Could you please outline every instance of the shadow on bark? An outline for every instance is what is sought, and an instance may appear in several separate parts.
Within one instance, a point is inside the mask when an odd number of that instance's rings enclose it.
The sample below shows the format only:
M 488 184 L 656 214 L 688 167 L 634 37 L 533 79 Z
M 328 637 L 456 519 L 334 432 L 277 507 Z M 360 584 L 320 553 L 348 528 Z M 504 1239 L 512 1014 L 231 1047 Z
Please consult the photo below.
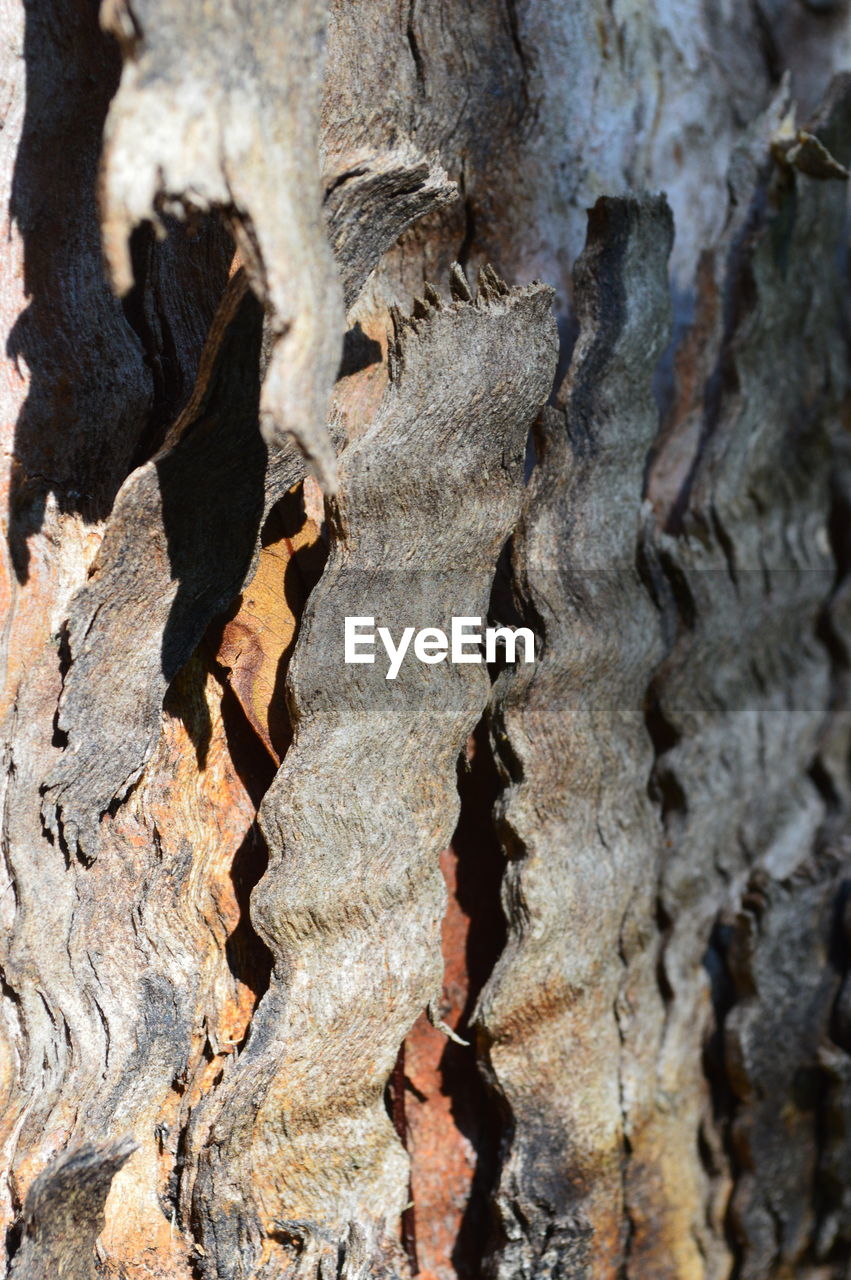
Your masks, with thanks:
M 491 751 L 486 724 L 482 719 L 473 734 L 475 749 L 468 768 L 459 768 L 460 817 L 452 843 L 457 853 L 457 899 L 470 922 L 466 950 L 469 990 L 459 1026 L 460 1036 L 469 1040 L 473 1035 L 470 1022 L 479 996 L 505 946 L 507 934 L 500 894 L 505 861 L 493 823 L 493 810 L 501 786 Z M 475 1173 L 451 1260 L 461 1280 L 479 1280 L 492 1226 L 491 1198 L 497 1184 L 503 1121 L 496 1098 L 488 1091 L 473 1053 L 448 1040 L 440 1064 L 443 1090 L 452 1097 L 452 1114 L 455 1124 L 476 1150 Z
M 118 48 L 98 27 L 97 6 L 88 0 L 63 5 L 54 0 L 25 0 L 24 58 L 26 70 L 25 116 L 12 181 L 10 212 L 24 245 L 24 290 L 29 301 L 10 333 L 6 354 L 29 372 L 28 394 L 16 424 L 9 504 L 9 549 L 18 582 L 26 582 L 29 570 L 28 537 L 41 530 L 48 494 L 53 492 L 61 510 L 98 520 L 107 514 L 141 425 L 148 392 L 138 347 L 109 288 L 102 267 L 95 191 L 103 124 L 121 72 Z

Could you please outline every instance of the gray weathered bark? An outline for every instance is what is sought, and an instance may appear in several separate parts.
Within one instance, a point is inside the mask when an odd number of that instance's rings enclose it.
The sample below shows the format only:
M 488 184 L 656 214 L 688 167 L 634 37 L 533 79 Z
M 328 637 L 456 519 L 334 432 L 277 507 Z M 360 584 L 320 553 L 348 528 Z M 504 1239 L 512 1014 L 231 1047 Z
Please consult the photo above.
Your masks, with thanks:
M 0 1201 L 7 1275 L 239 1280 L 413 1278 L 845 1280 L 851 1273 L 851 611 L 851 335 L 848 322 L 848 167 L 851 162 L 851 15 L 845 2 L 601 1 L 191 0 L 1 0 L 3 247 L 4 750 L 0 898 Z M 535 666 L 402 663 L 398 678 L 343 662 L 343 620 L 368 614 L 394 633 L 473 615 L 535 632 Z

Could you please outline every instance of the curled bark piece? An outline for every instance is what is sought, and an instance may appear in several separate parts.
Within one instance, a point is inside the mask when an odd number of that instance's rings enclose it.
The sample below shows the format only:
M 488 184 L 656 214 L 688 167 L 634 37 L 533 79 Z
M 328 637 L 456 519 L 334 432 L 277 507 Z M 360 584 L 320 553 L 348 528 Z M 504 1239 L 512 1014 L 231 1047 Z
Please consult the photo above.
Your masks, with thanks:
M 271 511 L 263 526 L 262 543 L 253 577 L 246 583 L 237 609 L 224 625 L 215 659 L 249 722 L 277 767 L 288 745 L 290 735 L 283 685 L 289 655 L 293 647 L 305 600 L 323 571 L 326 552 L 316 524 L 305 513 L 300 485 Z
M 340 267 L 346 307 L 351 306 L 381 256 L 394 244 L 405 229 L 424 215 L 458 198 L 458 190 L 438 161 L 424 156 L 411 143 L 377 155 L 347 155 L 345 170 L 326 174 L 325 210 L 331 241 Z
M 114 1176 L 132 1154 L 135 1144 L 127 1139 L 100 1147 L 88 1144 L 65 1151 L 35 1180 L 26 1198 L 22 1222 L 23 1233 L 20 1247 L 13 1260 L 10 1273 L 12 1280 L 43 1280 L 50 1275 L 66 1280 L 96 1280 L 95 1241 L 103 1226 L 103 1208 Z
M 445 891 L 438 859 L 457 816 L 455 761 L 488 698 L 489 684 L 483 666 L 403 662 L 395 679 L 386 679 L 384 664 L 346 665 L 343 660 L 344 618 L 372 614 L 379 625 L 448 627 L 450 616 L 485 616 L 496 558 L 519 513 L 527 431 L 550 387 L 556 348 L 550 289 L 537 285 L 508 290 L 488 275 L 475 303 L 428 304 L 396 326 L 390 386 L 372 423 L 340 456 L 341 492 L 332 527 L 329 565 L 308 603 L 287 684 L 296 737 L 259 812 L 271 863 L 252 900 L 252 919 L 276 958 L 272 982 L 255 1015 L 250 1039 L 233 1073 L 200 1110 L 191 1143 L 199 1163 L 191 1207 L 212 1274 L 265 1275 L 259 1259 L 272 1248 L 279 1268 L 293 1262 L 297 1250 L 274 1230 L 276 1220 L 323 1223 L 323 1251 L 333 1258 L 351 1223 L 373 1223 L 376 1241 L 368 1276 L 391 1264 L 407 1275 L 395 1225 L 408 1196 L 407 1162 L 382 1101 L 404 1035 L 438 990 L 441 978 L 440 927 Z
M 103 813 L 124 796 L 150 755 L 159 726 L 158 711 L 169 682 L 188 658 L 212 618 L 233 600 L 259 547 L 258 493 L 264 487 L 263 516 L 303 473 L 302 463 L 290 444 L 272 450 L 268 462 L 258 434 L 255 380 L 275 361 L 274 319 L 265 321 L 263 358 L 253 375 L 245 343 L 257 349 L 256 318 L 250 322 L 244 272 L 231 281 L 215 317 L 189 403 L 169 430 L 156 458 L 132 474 L 121 491 L 89 582 L 73 602 L 68 629 L 68 660 L 59 726 L 68 739 L 68 751 L 46 784 L 45 823 L 50 832 L 67 827 L 63 837 L 86 859 L 97 855 L 97 826 Z M 373 157 L 331 192 L 330 223 L 348 295 L 353 298 L 382 254 L 412 220 L 455 196 L 455 189 L 435 161 L 427 161 L 411 147 L 402 147 L 386 156 Z
M 794 127 L 795 108 L 793 104 L 773 140 L 773 151 L 781 162 L 796 168 L 801 172 L 814 179 L 847 181 L 849 177 L 849 168 L 833 154 L 827 141 L 829 136 L 832 142 L 836 129 L 836 107 L 847 94 L 851 73 L 845 73 L 835 77 L 814 121 L 808 129 Z
M 508 945 L 479 1001 L 478 1015 L 489 1073 L 511 1111 L 513 1138 L 497 1194 L 501 1246 L 492 1266 L 497 1277 L 615 1275 L 624 1253 L 621 1021 L 620 995 L 625 963 L 642 951 L 643 896 L 658 859 L 659 824 L 641 781 L 649 775 L 653 750 L 641 716 L 646 686 L 662 651 L 655 613 L 636 570 L 643 465 L 659 419 L 651 385 L 656 361 L 667 341 L 671 320 L 666 265 L 672 241 L 672 218 L 664 198 L 600 199 L 589 216 L 588 242 L 574 274 L 580 331 L 566 385 L 564 414 L 549 411 L 540 440 L 541 452 L 515 543 L 515 576 L 522 611 L 540 631 L 542 657 L 531 678 L 521 669 L 501 675 L 496 687 L 494 744 L 509 783 L 500 811 L 503 838 L 510 854 L 503 897 L 509 924 Z
M 102 189 L 104 244 L 116 286 L 125 293 L 133 282 L 128 239 L 136 224 L 157 218 L 160 207 L 175 213 L 218 207 L 228 211 L 254 289 L 268 310 L 275 341 L 260 401 L 264 438 L 276 449 L 292 434 L 330 493 L 335 487 L 335 456 L 325 424 L 344 329 L 339 282 L 322 222 L 319 173 L 310 163 L 316 152 L 326 16 L 326 0 L 261 0 L 244 13 L 223 0 L 196 0 L 176 6 L 165 0 L 103 0 L 102 21 L 120 40 L 125 60 L 121 83 L 107 119 Z
M 203 355 L 196 392 L 158 455 L 132 474 L 121 490 L 87 585 L 71 604 L 67 637 L 69 664 L 57 724 L 69 743 L 44 787 L 44 823 L 85 860 L 97 856 L 100 817 L 135 783 L 156 742 L 165 690 L 197 645 L 211 617 L 226 608 L 243 583 L 254 556 L 264 510 L 279 494 L 266 495 L 266 450 L 258 430 L 258 386 L 262 317 L 258 302 L 235 277 Z M 289 486 L 301 476 L 300 458 L 292 447 L 279 455 L 278 471 L 286 458 L 289 470 L 277 480 Z
M 786 153 L 787 162 L 793 165 L 809 177 L 825 180 L 834 179 L 845 181 L 849 176 L 849 170 L 837 161 L 814 135 L 801 130 L 794 144 Z

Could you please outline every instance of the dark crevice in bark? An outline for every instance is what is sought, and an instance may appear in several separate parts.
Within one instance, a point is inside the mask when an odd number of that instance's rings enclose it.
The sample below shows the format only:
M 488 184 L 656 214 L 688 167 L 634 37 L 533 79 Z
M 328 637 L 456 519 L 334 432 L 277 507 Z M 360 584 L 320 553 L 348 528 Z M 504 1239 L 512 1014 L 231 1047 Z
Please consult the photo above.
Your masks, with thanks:
M 751 6 L 754 17 L 756 30 L 765 67 L 771 82 L 776 85 L 780 83 L 785 67 L 785 60 L 778 46 L 772 25 L 771 17 L 759 0 L 751 0 Z
M 563 393 L 564 385 L 570 366 L 574 349 L 579 332 L 578 320 L 572 310 L 565 314 L 557 315 L 557 322 L 559 338 L 559 355 L 551 394 L 549 402 L 554 408 L 564 409 L 564 397 Z
M 512 563 L 514 555 L 514 540 L 512 536 L 505 543 L 497 560 L 489 605 L 488 626 L 508 626 L 514 628 L 533 625 L 526 621 L 518 605 L 514 590 L 512 575 Z M 490 664 L 488 670 L 493 684 L 507 664 L 501 659 L 501 650 L 497 649 L 497 663 Z M 529 436 L 534 441 L 534 427 Z
M 708 977 L 713 1016 L 712 1026 L 704 1050 L 703 1069 L 710 1088 L 713 1116 L 718 1127 L 726 1132 L 736 1101 L 726 1071 L 724 1057 L 724 1031 L 726 1018 L 736 1001 L 736 990 L 726 959 L 731 930 L 730 924 L 719 919 L 713 927 L 703 961 L 703 967 Z
M 212 738 L 212 724 L 204 692 L 206 666 L 201 655 L 196 652 L 172 679 L 164 698 L 163 711 L 182 722 L 194 748 L 199 771 L 203 771 L 206 766 L 208 753 Z
M 507 927 L 500 900 L 504 860 L 493 822 L 493 810 L 501 785 L 490 745 L 487 718 L 483 718 L 474 731 L 472 756 L 461 757 L 459 772 L 460 814 L 452 844 L 458 856 L 457 873 L 457 900 L 469 920 L 466 950 L 468 990 L 458 1029 L 463 1039 L 474 1040 L 474 1031 L 470 1024 L 478 999 L 507 943 Z M 476 1150 L 476 1169 L 451 1261 L 462 1280 L 479 1280 L 491 1232 L 491 1199 L 497 1183 L 502 1123 L 500 1108 L 487 1089 L 473 1051 L 448 1041 L 441 1062 L 444 1088 L 453 1099 L 453 1119 Z
M 409 0 L 409 4 L 406 27 L 406 37 L 415 69 L 417 82 L 422 94 L 425 90 L 425 69 L 423 59 L 414 25 L 416 0 Z
M 221 712 L 230 756 L 235 769 L 251 799 L 253 805 L 258 808 L 275 775 L 277 766 L 254 730 L 233 690 L 221 677 L 219 668 L 216 673 L 222 689 Z
M 146 222 L 135 229 L 131 235 L 129 248 L 135 283 L 121 301 L 126 320 L 137 336 L 145 353 L 145 363 L 150 371 L 153 383 L 153 398 L 147 422 L 139 438 L 131 464 L 131 470 L 153 456 L 163 439 L 165 432 L 173 419 L 176 400 L 168 370 L 175 359 L 176 353 L 172 337 L 167 328 L 162 330 L 159 336 L 155 333 L 145 306 L 145 294 L 149 286 L 151 258 L 155 241 L 153 224 Z
M 699 1150 L 703 1166 L 709 1178 L 725 1172 L 734 1179 L 741 1163 L 736 1151 L 733 1127 L 738 1101 L 729 1076 L 725 1048 L 725 1033 L 727 1020 L 741 996 L 729 967 L 728 956 L 734 927 L 728 920 L 718 919 L 713 927 L 703 959 L 703 966 L 708 978 L 712 1012 L 711 1028 L 704 1046 L 702 1064 L 703 1075 L 709 1087 L 711 1106 L 711 1123 L 720 1143 L 720 1150 L 726 1169 L 717 1168 L 718 1158 L 702 1132 Z M 736 1227 L 732 1195 L 723 1217 L 724 1239 L 732 1259 L 731 1280 L 740 1280 L 745 1258 L 745 1242 Z
M 729 577 L 734 586 L 738 586 L 738 575 L 735 544 L 726 529 L 717 510 L 713 506 L 711 516 L 713 529 L 719 545 L 723 553 L 727 567 Z
M 19 1250 L 21 1245 L 23 1235 L 24 1225 L 22 1217 L 20 1217 L 21 1205 L 15 1205 L 16 1220 L 7 1228 L 5 1236 L 5 1244 L 7 1261 L 10 1264 Z
M 471 251 L 476 238 L 477 224 L 476 210 L 472 199 L 466 192 L 465 174 L 462 168 L 459 185 L 464 198 L 464 235 L 457 254 L 457 260 L 462 269 L 466 272 L 469 263 Z
M 655 690 L 651 686 L 645 709 L 645 725 L 654 750 L 654 762 L 647 784 L 647 794 L 659 809 L 663 825 L 667 829 L 674 817 L 686 811 L 686 799 L 683 789 L 675 774 L 665 763 L 665 755 L 676 746 L 679 739 L 678 731 L 666 718 Z
M 851 498 L 838 476 L 834 474 L 827 525 L 828 536 L 836 567 L 833 587 L 817 621 L 816 636 L 827 652 L 831 673 L 827 720 L 828 732 L 831 720 L 838 715 L 847 714 L 851 692 L 851 660 L 847 641 L 834 614 L 834 609 L 841 608 L 841 594 L 848 591 L 848 581 L 851 574 Z M 837 784 L 839 780 L 833 777 L 828 764 L 820 755 L 814 760 L 810 770 L 810 777 L 817 788 L 835 822 L 840 822 L 844 816 L 842 798 Z
M 204 478 L 188 468 L 179 448 L 174 448 L 157 461 L 157 472 L 162 500 L 162 522 L 165 533 L 172 579 L 179 583 L 162 636 L 161 659 L 163 673 L 169 679 L 179 672 L 187 657 L 187 634 L 202 611 L 206 596 L 214 596 L 218 582 L 211 587 L 199 573 L 200 538 L 205 537 L 207 554 L 223 560 L 230 550 L 209 507 L 221 496 L 208 493 Z M 221 442 L 212 434 L 207 466 L 232 467 L 235 458 L 241 455 L 241 474 L 234 476 L 244 483 L 246 503 L 242 528 L 243 546 L 241 579 L 247 569 L 263 517 L 265 478 L 269 455 L 258 428 L 259 376 L 263 316 L 262 309 L 252 293 L 244 295 L 237 320 L 230 328 L 220 354 L 221 366 L 231 371 L 233 382 L 214 403 L 224 424 L 245 414 L 243 433 L 225 430 Z M 188 429 L 186 435 L 203 436 L 210 413 L 210 406 Z M 210 388 L 211 400 L 217 390 Z
M 167 288 L 195 286 L 194 300 L 199 317 L 204 316 L 209 327 L 226 286 L 234 249 L 233 238 L 217 213 L 203 217 L 194 212 L 188 224 L 181 223 L 165 212 L 159 214 L 159 226 L 165 230 L 166 239 L 159 238 L 151 222 L 141 223 L 130 235 L 130 255 L 135 284 L 120 301 L 126 321 L 138 338 L 144 353 L 144 362 L 151 374 L 153 393 L 148 417 L 137 441 L 127 474 L 148 460 L 162 447 L 168 431 L 189 399 L 200 358 L 203 332 L 176 331 L 175 322 L 186 324 L 186 318 L 173 313 L 165 303 Z M 182 273 L 175 282 L 175 267 Z
M 385 1104 L 397 1135 L 403 1147 L 407 1151 L 409 1147 L 405 1094 L 406 1090 L 405 1073 L 405 1042 L 400 1047 L 396 1063 L 385 1092 Z M 401 1214 L 401 1242 L 414 1276 L 419 1272 L 416 1237 L 416 1207 L 414 1201 L 412 1184 L 409 1179 L 408 1190 L 408 1203 Z
M 255 929 L 250 917 L 250 898 L 252 892 L 268 868 L 269 852 L 259 827 L 254 822 L 234 858 L 231 875 L 240 912 L 239 922 L 226 943 L 226 958 L 233 976 L 249 987 L 253 994 L 255 1008 L 269 987 L 273 961 L 272 953 Z M 243 1047 L 252 1030 L 249 1018 L 244 1036 L 237 1046 L 237 1052 Z
M 344 185 L 351 180 L 363 176 L 368 170 L 362 166 L 349 169 L 337 175 L 329 185 L 325 188 L 323 196 L 323 205 L 327 204 L 332 195 Z
M 523 105 L 521 114 L 525 114 L 529 104 L 529 71 L 528 58 L 522 42 L 516 0 L 505 0 L 506 16 L 512 43 L 521 72 L 521 86 Z
M 646 534 L 640 538 L 636 555 L 636 570 L 658 612 L 665 654 L 670 653 L 680 633 L 694 630 L 697 613 L 694 597 L 687 576 L 671 555 L 654 544 Z M 658 702 L 651 686 L 647 701 L 648 708 Z M 647 725 L 652 737 L 656 731 L 656 725 Z
M 68 744 L 68 734 L 59 727 L 59 706 L 61 699 L 61 691 L 64 686 L 66 676 L 71 666 L 72 658 L 70 646 L 69 627 L 66 619 L 60 626 L 58 645 L 59 672 L 61 684 L 53 719 L 53 727 L 52 744 L 58 749 L 64 750 Z
M 808 772 L 811 781 L 818 792 L 824 804 L 828 814 L 837 813 L 841 807 L 841 799 L 829 771 L 822 760 L 817 758 L 812 764 Z
M 769 157 L 762 166 L 747 212 L 737 233 L 732 238 L 724 266 L 724 282 L 722 288 L 722 327 L 714 367 L 707 378 L 703 395 L 702 414 L 698 439 L 686 476 L 667 514 L 664 530 L 673 536 L 681 535 L 690 506 L 693 487 L 702 465 L 706 451 L 718 428 L 726 405 L 734 398 L 739 385 L 734 343 L 755 303 L 755 286 L 749 256 L 769 215 L 772 182 L 781 184 L 789 180 L 778 174 L 773 158 Z M 687 328 L 682 339 L 682 348 L 687 347 L 691 335 Z M 669 423 L 662 434 L 675 430 L 675 423 Z M 736 203 L 731 192 L 731 204 Z

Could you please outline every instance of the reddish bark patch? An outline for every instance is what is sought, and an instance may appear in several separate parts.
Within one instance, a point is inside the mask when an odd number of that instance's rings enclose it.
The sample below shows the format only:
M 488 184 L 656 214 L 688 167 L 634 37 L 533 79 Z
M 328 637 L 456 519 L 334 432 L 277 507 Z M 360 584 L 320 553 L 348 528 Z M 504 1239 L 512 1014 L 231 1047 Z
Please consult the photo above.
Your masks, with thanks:
M 498 1133 L 493 1106 L 479 1073 L 473 1045 L 465 1048 L 449 1040 L 422 1015 L 405 1042 L 407 1147 L 411 1155 L 413 1212 L 420 1280 L 464 1280 L 479 1276 L 489 1228 L 488 1202 L 496 1174 Z M 491 814 L 498 784 L 482 726 L 468 744 L 467 761 L 458 781 L 463 808 L 451 847 L 440 856 L 447 887 L 448 902 L 441 935 L 445 969 L 441 1015 L 446 1023 L 466 1039 L 473 1039 L 467 1027 L 478 995 L 504 945 L 506 931 L 498 897 L 504 861 L 492 827 Z

